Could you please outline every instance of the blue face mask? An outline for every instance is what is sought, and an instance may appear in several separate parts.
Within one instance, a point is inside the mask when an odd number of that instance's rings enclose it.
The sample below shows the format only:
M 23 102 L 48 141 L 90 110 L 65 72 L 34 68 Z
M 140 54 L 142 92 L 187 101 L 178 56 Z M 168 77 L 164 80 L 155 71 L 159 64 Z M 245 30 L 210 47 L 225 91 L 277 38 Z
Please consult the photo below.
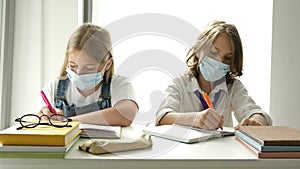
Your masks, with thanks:
M 104 67 L 101 72 L 100 72 L 89 74 L 78 75 L 70 69 L 68 68 L 66 68 L 67 75 L 69 79 L 78 89 L 83 90 L 87 90 L 92 88 L 99 84 L 103 79 L 103 77 L 106 65 L 108 64 L 106 63 Z
M 223 63 L 215 60 L 209 57 L 205 56 L 205 57 L 202 61 L 199 66 L 201 74 L 203 75 L 204 79 L 210 82 L 214 82 L 222 78 L 229 72 L 230 72 L 230 65 L 226 64 Z

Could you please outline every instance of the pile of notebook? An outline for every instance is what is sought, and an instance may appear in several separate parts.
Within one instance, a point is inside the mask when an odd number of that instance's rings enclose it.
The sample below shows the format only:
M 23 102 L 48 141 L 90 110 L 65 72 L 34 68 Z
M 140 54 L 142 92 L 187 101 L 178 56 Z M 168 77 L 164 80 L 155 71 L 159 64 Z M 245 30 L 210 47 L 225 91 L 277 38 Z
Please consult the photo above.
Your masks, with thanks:
M 81 131 L 79 128 L 79 122 L 69 122 L 70 127 L 65 127 L 59 128 L 51 126 L 38 126 L 34 128 L 23 128 L 20 130 L 16 130 L 20 125 L 15 125 L 1 131 L 0 132 L 0 158 L 63 158 L 66 154 L 76 142 L 78 139 Z
M 236 139 L 259 158 L 300 158 L 300 130 L 295 129 L 287 126 L 241 126 L 235 133 Z

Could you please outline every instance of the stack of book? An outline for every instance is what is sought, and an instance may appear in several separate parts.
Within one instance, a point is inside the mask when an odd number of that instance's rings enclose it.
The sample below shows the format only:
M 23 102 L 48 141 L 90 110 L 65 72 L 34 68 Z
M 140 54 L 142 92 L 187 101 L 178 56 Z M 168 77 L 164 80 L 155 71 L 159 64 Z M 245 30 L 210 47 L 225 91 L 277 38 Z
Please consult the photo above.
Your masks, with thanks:
M 235 133 L 236 139 L 259 158 L 300 158 L 300 130 L 295 129 L 287 126 L 241 126 Z
M 1 131 L 0 132 L 0 158 L 64 158 L 65 155 L 75 143 L 78 139 L 81 131 L 79 128 L 79 122 L 68 122 L 72 127 L 65 127 L 59 128 L 51 126 L 38 126 L 34 128 L 25 128 L 18 130 L 19 125 L 15 125 Z

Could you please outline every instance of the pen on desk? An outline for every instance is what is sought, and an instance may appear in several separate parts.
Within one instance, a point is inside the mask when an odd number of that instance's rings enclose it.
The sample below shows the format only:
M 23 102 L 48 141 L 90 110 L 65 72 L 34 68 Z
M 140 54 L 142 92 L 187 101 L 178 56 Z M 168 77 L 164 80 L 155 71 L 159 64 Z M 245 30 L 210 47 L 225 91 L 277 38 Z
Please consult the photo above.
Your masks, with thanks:
M 213 105 L 207 93 L 204 92 L 202 95 L 204 98 L 209 108 L 214 109 Z M 223 131 L 223 127 L 219 127 L 222 129 Z
M 44 92 L 42 91 L 40 91 L 40 93 L 45 103 L 49 109 L 52 114 L 56 114 L 56 111 L 55 110 L 51 105 Z

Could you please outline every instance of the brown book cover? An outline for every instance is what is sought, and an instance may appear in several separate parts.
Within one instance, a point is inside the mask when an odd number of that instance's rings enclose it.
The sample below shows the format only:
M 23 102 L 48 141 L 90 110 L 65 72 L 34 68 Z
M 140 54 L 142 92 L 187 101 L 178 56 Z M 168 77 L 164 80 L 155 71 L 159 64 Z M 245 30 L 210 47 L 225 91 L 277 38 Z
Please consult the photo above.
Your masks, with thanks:
M 237 137 L 235 139 L 245 147 L 256 156 L 259 158 L 300 158 L 300 152 L 263 152 L 259 151 L 250 145 L 248 143 Z
M 287 126 L 240 126 L 239 131 L 250 137 L 261 145 L 268 146 L 300 146 L 300 130 L 295 129 Z

